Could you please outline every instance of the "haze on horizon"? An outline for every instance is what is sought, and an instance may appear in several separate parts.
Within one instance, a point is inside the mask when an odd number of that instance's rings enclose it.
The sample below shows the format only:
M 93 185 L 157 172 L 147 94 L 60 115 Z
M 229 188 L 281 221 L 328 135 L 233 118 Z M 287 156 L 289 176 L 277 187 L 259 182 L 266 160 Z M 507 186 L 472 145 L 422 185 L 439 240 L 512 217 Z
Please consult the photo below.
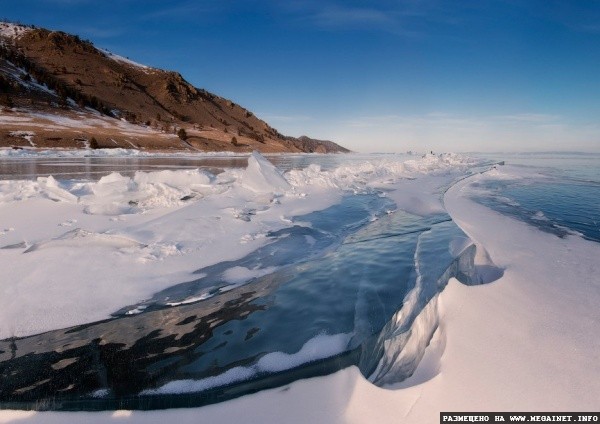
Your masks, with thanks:
M 330 139 L 356 151 L 585 151 L 600 152 L 600 0 L 570 2 L 555 0 L 469 0 L 459 4 L 434 0 L 335 1 L 331 0 L 256 1 L 126 0 L 119 2 L 97 2 L 90 0 L 3 0 L 0 18 L 73 33 L 91 40 L 95 45 L 147 65 L 179 71 L 190 82 L 245 106 L 285 134 Z

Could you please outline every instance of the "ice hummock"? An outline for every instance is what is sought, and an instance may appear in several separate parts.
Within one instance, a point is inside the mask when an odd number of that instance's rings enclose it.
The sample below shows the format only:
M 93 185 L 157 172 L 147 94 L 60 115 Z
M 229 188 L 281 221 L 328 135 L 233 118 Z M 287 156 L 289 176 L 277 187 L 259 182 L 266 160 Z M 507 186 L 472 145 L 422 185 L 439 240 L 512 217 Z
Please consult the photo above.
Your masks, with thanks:
M 241 181 L 242 186 L 258 193 L 271 193 L 282 194 L 289 190 L 291 186 L 279 170 L 258 152 L 254 151 L 248 159 L 248 166 L 242 176 Z

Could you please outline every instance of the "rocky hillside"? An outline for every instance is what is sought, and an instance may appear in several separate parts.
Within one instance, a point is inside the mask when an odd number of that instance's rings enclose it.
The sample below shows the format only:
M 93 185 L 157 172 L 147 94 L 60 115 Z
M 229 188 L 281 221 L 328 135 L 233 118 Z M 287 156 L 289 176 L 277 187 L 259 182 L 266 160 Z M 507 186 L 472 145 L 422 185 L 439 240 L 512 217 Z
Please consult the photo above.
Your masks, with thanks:
M 163 150 L 243 151 L 258 150 L 264 152 L 339 152 L 347 150 L 331 142 L 300 138 L 286 137 L 240 105 L 190 84 L 178 73 L 148 67 L 99 49 L 90 42 L 62 32 L 0 22 L 0 146 L 69 147 L 103 148 L 118 147 Z
M 291 137 L 286 137 L 286 140 L 299 149 L 304 152 L 313 153 L 347 153 L 351 151 L 331 141 L 314 139 L 307 136 L 301 136 L 297 138 Z

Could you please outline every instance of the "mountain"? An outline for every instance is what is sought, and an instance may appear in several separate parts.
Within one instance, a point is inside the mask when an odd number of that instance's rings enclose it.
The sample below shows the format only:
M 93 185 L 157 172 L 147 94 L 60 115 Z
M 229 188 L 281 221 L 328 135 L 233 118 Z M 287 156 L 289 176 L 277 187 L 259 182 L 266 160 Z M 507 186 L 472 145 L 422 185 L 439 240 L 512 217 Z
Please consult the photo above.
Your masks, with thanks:
M 105 148 L 118 147 L 151 150 L 173 150 L 291 152 L 344 152 L 348 150 L 332 142 L 284 136 L 250 111 L 232 101 L 191 85 L 179 73 L 148 67 L 96 47 L 90 42 L 64 32 L 0 22 L 0 146 L 68 147 L 73 148 Z
M 297 148 L 304 152 L 313 153 L 347 153 L 351 151 L 331 141 L 327 140 L 321 140 L 310 138 L 304 135 L 297 138 L 291 137 L 285 137 L 287 141 L 294 145 Z

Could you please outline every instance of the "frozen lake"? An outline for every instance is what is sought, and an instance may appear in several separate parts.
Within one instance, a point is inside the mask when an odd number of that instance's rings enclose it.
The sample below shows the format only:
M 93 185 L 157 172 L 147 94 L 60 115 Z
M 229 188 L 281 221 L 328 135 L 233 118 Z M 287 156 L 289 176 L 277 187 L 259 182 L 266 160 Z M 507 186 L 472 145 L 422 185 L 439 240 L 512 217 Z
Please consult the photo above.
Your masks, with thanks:
M 7 273 L 10 283 L 3 286 L 0 355 L 0 403 L 3 407 L 74 410 L 117 409 L 148 409 L 205 405 L 354 366 L 377 386 L 398 383 L 413 374 L 438 326 L 437 298 L 452 277 L 468 285 L 492 282 L 504 273 L 491 262 L 476 263 L 476 247 L 444 210 L 442 196 L 457 181 L 484 172 L 467 194 L 484 205 L 562 237 L 576 232 L 593 241 L 597 230 L 597 184 L 594 165 L 585 170 L 578 164 L 560 169 L 535 162 L 495 166 L 493 161 L 456 156 L 360 155 L 319 156 L 299 155 L 270 157 L 276 168 L 260 156 L 213 158 L 42 158 L 4 158 L 0 162 L 5 180 L 0 186 L 0 216 L 6 224 L 0 239 L 0 261 L 15 264 Z M 50 219 L 31 227 L 25 212 L 35 206 Z
M 161 155 L 139 156 L 135 155 L 123 156 L 83 156 L 85 155 L 63 156 L 50 154 L 41 156 L 25 152 L 21 155 L 17 153 L 13 155 L 0 156 L 0 180 L 21 179 L 32 179 L 51 175 L 57 179 L 74 179 L 97 180 L 113 172 L 117 172 L 123 175 L 132 176 L 139 171 L 148 172 L 164 170 L 201 169 L 214 173 L 220 173 L 223 169 L 234 168 L 245 168 L 247 164 L 247 155 L 199 155 L 177 156 Z M 302 169 L 311 164 L 317 164 L 324 169 L 330 169 L 348 161 L 359 162 L 375 157 L 409 158 L 409 155 L 362 155 L 358 154 L 346 155 L 271 155 L 268 159 L 284 172 L 293 169 Z

